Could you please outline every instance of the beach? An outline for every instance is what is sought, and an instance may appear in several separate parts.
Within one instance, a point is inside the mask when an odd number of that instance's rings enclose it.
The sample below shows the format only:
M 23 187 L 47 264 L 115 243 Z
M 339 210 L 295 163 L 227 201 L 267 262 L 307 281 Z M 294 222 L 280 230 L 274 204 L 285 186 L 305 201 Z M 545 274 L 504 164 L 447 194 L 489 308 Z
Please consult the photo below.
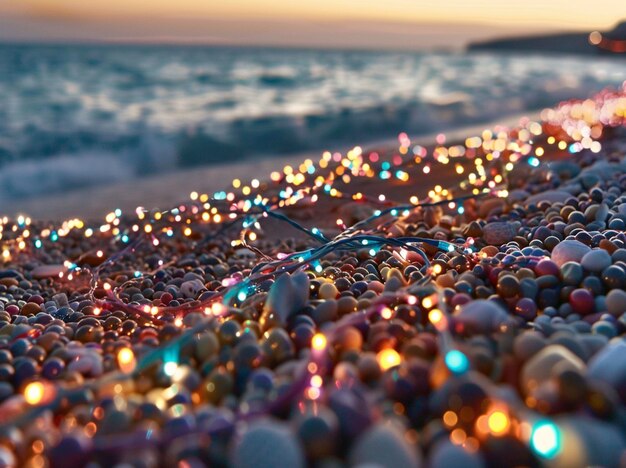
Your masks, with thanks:
M 167 210 L 188 199 L 192 191 L 211 194 L 223 190 L 229 190 L 233 179 L 247 180 L 258 179 L 266 182 L 272 172 L 284 165 L 297 166 L 307 159 L 318 162 L 323 151 L 271 158 L 256 158 L 249 160 L 181 170 L 165 174 L 140 178 L 131 182 L 119 182 L 108 185 L 83 188 L 46 196 L 14 200 L 2 207 L 1 215 L 14 216 L 22 215 L 44 220 L 62 220 L 76 217 L 95 221 L 104 217 L 114 209 L 120 209 L 124 212 L 132 211 L 139 207 L 143 207 L 149 210 L 156 209 Z M 522 118 L 535 119 L 539 116 L 538 111 L 501 119 L 483 124 L 468 126 L 445 132 L 448 141 L 461 142 L 469 136 L 480 135 L 484 130 L 498 126 L 505 128 L 515 127 Z M 385 152 L 393 151 L 398 145 L 397 139 L 367 144 L 366 149 L 375 149 Z M 428 134 L 413 139 L 413 144 L 431 145 L 436 138 L 436 134 Z M 416 191 L 409 186 L 402 189 L 408 199 Z M 449 178 L 440 173 L 441 184 L 449 185 Z M 328 148 L 333 152 L 338 151 L 345 153 L 349 148 Z M 376 190 L 370 185 L 369 190 Z
M 339 466 L 428 467 L 471 466 L 621 466 L 626 452 L 626 342 L 626 89 L 622 86 L 582 99 L 566 100 L 531 116 L 417 138 L 401 132 L 395 140 L 344 150 L 187 170 L 12 204 L 13 215 L 2 220 L 0 287 L 0 438 L 0 460 L 7 465 L 66 466 Z

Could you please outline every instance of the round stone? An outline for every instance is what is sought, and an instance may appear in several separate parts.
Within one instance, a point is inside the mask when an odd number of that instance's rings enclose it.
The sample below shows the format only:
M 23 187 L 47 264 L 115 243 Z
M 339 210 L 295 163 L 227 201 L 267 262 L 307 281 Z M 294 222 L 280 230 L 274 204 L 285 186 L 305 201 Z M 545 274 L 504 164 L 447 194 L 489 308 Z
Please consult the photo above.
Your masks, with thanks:
M 599 273 L 611 265 L 611 257 L 608 252 L 602 249 L 597 249 L 589 252 L 584 255 L 581 260 L 581 265 L 587 270 L 592 272 Z
M 553 262 L 560 266 L 568 262 L 580 262 L 584 255 L 592 250 L 586 245 L 576 240 L 563 240 L 552 249 L 551 258 Z
M 376 466 L 386 468 L 416 468 L 422 465 L 421 457 L 416 446 L 412 446 L 408 444 L 402 434 L 396 429 L 390 425 L 379 424 L 371 428 L 361 435 L 352 448 L 349 458 L 351 466 Z
M 320 286 L 318 294 L 319 298 L 327 300 L 334 299 L 338 296 L 339 292 L 335 285 L 331 283 L 325 283 Z
M 272 420 L 268 420 L 252 424 L 245 432 L 235 446 L 233 456 L 233 466 L 237 468 L 270 468 L 278 466 L 287 466 L 297 468 L 304 468 L 306 464 L 302 446 L 294 435 L 292 430 L 283 423 Z
M 612 289 L 606 296 L 605 302 L 607 311 L 614 316 L 618 316 L 626 311 L 626 291 L 621 290 L 617 289 Z
M 528 321 L 533 320 L 536 316 L 537 311 L 537 307 L 534 301 L 528 298 L 522 298 L 517 301 L 515 308 L 515 312 L 524 319 Z
M 499 328 L 502 325 L 508 323 L 511 319 L 506 311 L 494 301 L 486 300 L 476 300 L 462 305 L 460 311 L 454 316 L 457 321 L 462 324 L 467 331 L 478 333 L 488 333 Z
M 576 289 L 571 292 L 569 298 L 569 302 L 574 312 L 582 315 L 586 315 L 594 312 L 595 304 L 593 296 L 588 290 L 584 289 Z
M 560 269 L 561 275 L 562 280 L 565 285 L 574 286 L 578 286 L 584 278 L 584 271 L 582 267 L 579 263 L 573 261 L 569 261 L 561 265 Z

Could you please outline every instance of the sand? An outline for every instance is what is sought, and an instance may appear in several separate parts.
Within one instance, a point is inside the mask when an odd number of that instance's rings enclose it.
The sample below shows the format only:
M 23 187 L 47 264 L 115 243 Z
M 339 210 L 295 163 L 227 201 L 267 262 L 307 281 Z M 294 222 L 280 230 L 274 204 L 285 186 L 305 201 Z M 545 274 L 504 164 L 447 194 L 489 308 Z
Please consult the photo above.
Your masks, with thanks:
M 318 151 L 273 158 L 268 158 L 183 170 L 110 185 L 76 190 L 44 197 L 39 197 L 13 201 L 0 208 L 0 215 L 14 216 L 20 214 L 26 215 L 39 219 L 59 220 L 72 218 L 99 219 L 118 207 L 124 211 L 133 210 L 137 207 L 168 209 L 177 203 L 188 199 L 190 192 L 211 193 L 229 188 L 232 180 L 236 178 L 246 181 L 256 178 L 263 180 L 268 179 L 271 172 L 279 169 L 287 164 L 296 165 L 308 158 L 318 161 L 322 152 Z M 456 129 L 445 133 L 448 141 L 463 140 L 467 137 L 479 134 L 484 128 L 492 128 L 497 125 L 515 126 L 523 116 L 519 115 L 494 122 Z M 369 144 L 366 148 L 392 148 L 398 145 L 393 139 Z M 415 144 L 432 145 L 436 135 L 430 134 L 412 140 Z M 524 114 L 532 119 L 538 118 L 538 113 Z M 328 148 L 333 151 L 341 151 L 347 148 Z

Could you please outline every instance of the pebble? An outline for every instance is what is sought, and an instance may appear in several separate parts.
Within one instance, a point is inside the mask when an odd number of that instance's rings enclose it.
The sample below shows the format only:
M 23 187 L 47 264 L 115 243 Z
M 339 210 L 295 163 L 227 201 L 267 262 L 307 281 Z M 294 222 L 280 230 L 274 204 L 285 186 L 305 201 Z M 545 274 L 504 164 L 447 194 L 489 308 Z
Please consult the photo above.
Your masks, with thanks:
M 626 402 L 626 344 L 623 340 L 614 343 L 610 343 L 597 353 L 592 358 L 589 362 L 587 370 L 587 377 L 596 381 L 601 381 L 610 385 L 620 395 L 622 402 Z
M 610 290 L 606 296 L 605 304 L 608 312 L 615 316 L 626 313 L 626 291 L 621 290 L 617 289 Z
M 422 466 L 421 454 L 416 451 L 415 447 L 408 444 L 400 431 L 388 425 L 377 424 L 369 429 L 359 437 L 351 451 L 349 457 L 351 466 L 377 466 L 387 468 L 416 468 Z
M 510 322 L 510 318 L 505 310 L 493 301 L 485 300 L 476 300 L 462 305 L 460 311 L 454 316 L 455 320 L 464 326 L 465 331 L 477 333 L 488 333 L 497 329 L 501 326 Z
M 559 372 L 570 370 L 581 372 L 585 372 L 585 365 L 583 361 L 569 350 L 561 345 L 552 344 L 546 347 L 532 356 L 524 365 L 520 375 L 521 385 L 527 394 L 531 393 L 537 390 L 544 384 L 550 381 Z
M 277 421 L 268 420 L 254 423 L 247 428 L 233 450 L 232 460 L 234 468 L 271 468 L 279 466 L 286 466 L 296 468 L 304 468 L 306 464 L 302 446 L 294 436 L 290 428 L 284 424 Z
M 599 273 L 611 265 L 611 256 L 605 250 L 601 249 L 595 249 L 585 254 L 582 258 L 580 262 L 583 267 L 587 270 L 592 272 Z
M 512 240 L 516 233 L 515 227 L 511 223 L 497 222 L 489 223 L 483 227 L 483 237 L 486 242 L 491 245 L 500 245 Z
M 305 273 L 301 272 L 293 275 L 285 274 L 279 276 L 272 286 L 267 297 L 261 319 L 261 324 L 264 328 L 268 328 L 275 323 L 284 326 L 287 320 L 291 315 L 304 307 L 308 301 L 309 295 L 309 278 Z
M 557 244 L 552 251 L 551 256 L 552 261 L 560 267 L 569 262 L 580 262 L 585 254 L 591 251 L 591 248 L 584 244 L 576 240 L 568 240 L 566 239 Z

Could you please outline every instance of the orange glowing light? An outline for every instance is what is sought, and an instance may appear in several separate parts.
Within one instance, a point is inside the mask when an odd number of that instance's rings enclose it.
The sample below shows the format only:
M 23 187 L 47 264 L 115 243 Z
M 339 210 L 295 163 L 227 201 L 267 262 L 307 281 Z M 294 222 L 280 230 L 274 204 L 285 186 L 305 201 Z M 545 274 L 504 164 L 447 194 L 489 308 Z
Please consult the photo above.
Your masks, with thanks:
M 318 350 L 319 351 L 323 350 L 326 346 L 327 345 L 327 341 L 326 337 L 322 334 L 318 333 L 314 335 L 312 339 L 311 344 L 314 350 Z
M 489 429 L 493 435 L 497 436 L 505 434 L 508 430 L 510 426 L 510 421 L 507 414 L 502 411 L 497 410 L 491 413 L 488 417 L 487 421 Z
M 399 365 L 401 362 L 401 356 L 393 348 L 389 348 L 381 351 L 377 354 L 377 360 L 380 367 L 383 371 Z
M 45 388 L 43 383 L 39 382 L 31 382 L 25 387 L 24 392 L 24 398 L 26 402 L 30 405 L 37 405 L 41 403 L 44 397 L 45 393 Z
M 126 347 L 120 349 L 117 355 L 118 365 L 121 371 L 125 373 L 129 373 L 133 371 L 136 363 L 134 353 L 130 348 Z

